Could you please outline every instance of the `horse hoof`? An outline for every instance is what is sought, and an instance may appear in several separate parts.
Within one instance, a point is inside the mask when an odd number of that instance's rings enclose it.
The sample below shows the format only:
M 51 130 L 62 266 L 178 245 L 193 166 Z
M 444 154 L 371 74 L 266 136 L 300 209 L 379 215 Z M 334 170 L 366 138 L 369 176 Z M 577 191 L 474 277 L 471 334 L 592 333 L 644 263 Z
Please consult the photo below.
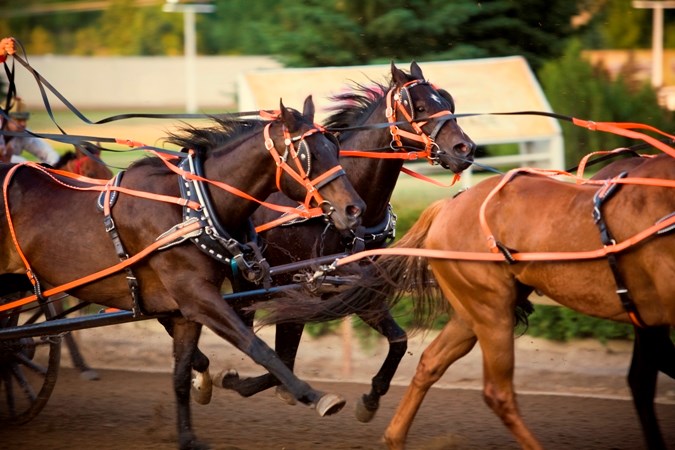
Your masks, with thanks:
M 328 415 L 332 415 L 340 411 L 346 404 L 346 400 L 342 396 L 335 394 L 326 394 L 320 399 L 315 408 L 319 416 L 323 417 Z
M 233 369 L 226 369 L 222 370 L 212 377 L 212 383 L 219 388 L 229 389 L 233 389 L 233 384 L 239 381 L 239 375 L 237 371 Z
M 82 380 L 89 381 L 93 381 L 101 379 L 98 373 L 98 372 L 92 369 L 88 369 L 83 371 L 80 373 L 80 377 Z
M 377 407 L 374 409 L 370 409 L 366 404 L 363 397 L 362 397 L 357 400 L 355 411 L 355 416 L 357 420 L 363 423 L 367 423 L 371 421 L 374 417 L 377 411 Z
M 208 370 L 208 369 L 204 372 L 195 372 L 195 376 L 192 380 L 192 397 L 196 403 L 204 405 L 210 403 L 212 395 L 212 380 Z
M 297 404 L 297 401 L 295 397 L 288 391 L 286 387 L 282 386 L 277 386 L 275 392 L 276 397 L 283 401 L 284 402 L 289 405 L 293 405 Z

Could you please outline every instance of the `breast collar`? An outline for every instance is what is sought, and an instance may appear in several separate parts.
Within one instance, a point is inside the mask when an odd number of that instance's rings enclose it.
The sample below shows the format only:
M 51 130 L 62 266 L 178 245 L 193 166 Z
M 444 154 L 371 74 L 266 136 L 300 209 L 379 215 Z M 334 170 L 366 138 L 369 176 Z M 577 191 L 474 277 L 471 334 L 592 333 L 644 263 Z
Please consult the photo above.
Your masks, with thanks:
M 346 249 L 357 251 L 361 250 L 366 247 L 369 248 L 379 248 L 384 247 L 395 239 L 397 218 L 396 214 L 394 213 L 392 205 L 389 203 L 387 207 L 387 212 L 382 220 L 377 224 L 368 228 L 361 227 L 353 236 L 347 237 L 342 239 Z M 280 226 L 285 227 L 298 225 L 310 221 L 316 222 L 320 220 L 327 221 L 322 217 L 305 218 L 300 217 L 284 223 Z M 332 224 L 329 222 L 326 228 L 333 228 Z M 302 205 L 296 209 L 304 209 Z
M 247 220 L 247 229 L 243 237 L 250 242 L 243 244 L 229 234 L 219 221 L 214 209 L 212 200 L 205 183 L 197 179 L 191 179 L 181 176 L 179 182 L 181 197 L 201 205 L 198 210 L 193 209 L 186 205 L 183 209 L 183 220 L 197 219 L 206 224 L 202 230 L 189 238 L 200 250 L 217 261 L 234 266 L 250 281 L 258 283 L 269 278 L 269 266 L 260 251 L 258 245 L 254 242 L 257 238 L 257 234 L 250 219 Z M 202 160 L 197 156 L 190 155 L 179 164 L 179 168 L 205 179 Z

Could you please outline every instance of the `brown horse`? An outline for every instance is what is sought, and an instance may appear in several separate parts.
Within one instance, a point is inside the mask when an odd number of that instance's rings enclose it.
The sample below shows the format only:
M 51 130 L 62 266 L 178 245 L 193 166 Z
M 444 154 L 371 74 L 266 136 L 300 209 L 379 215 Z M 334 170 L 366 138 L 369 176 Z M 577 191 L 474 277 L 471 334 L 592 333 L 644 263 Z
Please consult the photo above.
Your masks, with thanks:
M 278 358 L 274 352 L 246 326 L 221 296 L 220 289 L 226 275 L 225 263 L 208 255 L 217 244 L 239 261 L 251 257 L 249 245 L 242 242 L 249 229 L 248 218 L 259 205 L 254 199 L 265 198 L 278 188 L 297 201 L 311 200 L 306 207 L 319 207 L 327 213 L 337 228 L 345 230 L 358 226 L 364 205 L 338 166 L 338 147 L 313 123 L 314 105 L 309 96 L 303 114 L 283 106 L 275 120 L 222 120 L 211 129 L 187 129 L 173 140 L 191 144 L 195 158 L 185 160 L 177 167 L 154 158 L 141 159 L 128 169 L 121 181 L 120 193 L 104 229 L 102 216 L 96 207 L 98 192 L 80 192 L 56 182 L 38 167 L 0 165 L 0 180 L 6 188 L 0 211 L 0 273 L 21 273 L 26 270 L 12 236 L 7 211 L 11 212 L 11 220 L 18 244 L 33 273 L 43 287 L 59 286 L 112 266 L 119 262 L 109 234 L 116 231 L 122 248 L 130 258 L 138 258 L 145 249 L 165 243 L 161 249 L 135 263 L 131 274 L 123 271 L 68 290 L 73 296 L 106 306 L 134 311 L 138 314 L 174 313 L 168 320 L 173 337 L 175 361 L 174 385 L 177 402 L 178 435 L 181 448 L 203 448 L 192 430 L 189 401 L 192 355 L 204 324 L 279 378 L 299 401 L 315 408 L 320 415 L 336 413 L 344 404 L 344 398 L 318 391 L 296 377 Z M 178 199 L 178 204 L 146 198 L 150 194 L 165 200 Z M 57 176 L 59 180 L 78 187 L 84 184 Z M 174 230 L 188 230 L 191 234 L 176 237 Z M 181 187 L 185 184 L 187 194 L 181 201 Z M 193 240 L 210 247 L 203 251 Z M 190 193 L 200 191 L 198 202 Z M 201 158 L 204 170 L 196 169 Z M 140 299 L 134 300 L 134 292 L 140 293 Z M 55 290 L 47 289 L 45 293 L 50 296 Z
M 88 178 L 101 179 L 110 179 L 114 176 L 112 172 L 100 159 L 100 149 L 95 146 L 88 143 L 84 143 L 80 145 L 75 145 L 74 151 L 69 151 L 63 154 L 55 166 L 56 169 L 68 171 Z M 80 371 L 82 379 L 89 380 L 95 380 L 99 379 L 99 374 L 88 365 L 81 353 L 72 333 L 68 333 L 64 335 L 64 340 L 67 346 L 74 366 Z M 55 303 L 57 313 L 62 313 L 61 302 Z M 28 284 L 30 290 L 32 287 L 26 278 L 24 285 Z
M 431 258 L 415 256 L 382 256 L 378 261 L 379 275 L 365 278 L 361 286 L 350 289 L 340 296 L 343 302 L 358 302 L 359 298 L 394 297 L 396 293 L 413 292 L 413 299 L 428 301 L 414 304 L 432 320 L 436 311 L 449 303 L 452 309 L 451 319 L 422 355 L 415 375 L 385 432 L 384 440 L 390 449 L 404 449 L 407 433 L 426 393 L 451 364 L 468 353 L 479 342 L 483 355 L 485 401 L 500 418 L 523 448 L 536 449 L 542 447 L 523 421 L 518 409 L 513 384 L 514 360 L 513 332 L 516 320 L 532 308 L 527 296 L 536 290 L 565 306 L 585 314 L 629 323 L 631 314 L 650 328 L 675 326 L 675 283 L 672 276 L 675 269 L 675 237 L 672 224 L 675 198 L 671 187 L 634 184 L 616 184 L 613 194 L 599 205 L 594 198 L 604 187 L 590 184 L 573 184 L 534 174 L 520 174 L 496 191 L 503 177 L 493 177 L 453 198 L 435 203 L 426 210 L 413 227 L 395 246 L 398 253 L 423 249 L 423 253 L 439 252 Z M 617 293 L 618 278 L 614 276 L 607 258 L 602 257 L 601 232 L 593 216 L 594 209 L 599 209 L 606 228 L 619 244 L 658 223 L 660 231 L 621 251 L 616 257 L 620 279 L 631 295 L 634 308 L 628 305 L 629 315 Z M 675 158 L 665 154 L 638 164 L 630 173 L 630 179 L 675 180 Z M 281 307 L 275 314 L 278 321 L 291 316 L 296 321 L 301 314 L 296 310 L 285 313 Z M 575 252 L 571 259 L 555 260 L 560 252 Z M 525 259 L 530 252 L 538 252 L 542 259 L 535 261 Z M 487 252 L 489 243 L 504 254 Z M 599 256 L 586 259 L 587 251 Z M 307 315 L 316 317 L 317 311 L 306 311 Z
M 340 160 L 350 181 L 368 206 L 362 218 L 364 229 L 359 236 L 355 235 L 348 239 L 321 220 L 302 221 L 291 226 L 276 227 L 260 234 L 266 246 L 264 255 L 273 267 L 319 256 L 352 251 L 356 248 L 381 248 L 387 246 L 393 237 L 395 221 L 389 202 L 406 157 L 418 155 L 458 174 L 471 164 L 476 146 L 454 119 L 442 117 L 455 112 L 455 102 L 450 94 L 426 81 L 422 69 L 413 61 L 408 74 L 391 63 L 389 84 L 385 85 L 359 86 L 354 90 L 332 98 L 335 103 L 332 114 L 324 124 L 327 128 L 341 130 L 337 135 L 343 150 L 360 149 L 365 155 L 358 157 L 343 155 Z M 334 310 L 334 319 L 356 314 L 375 330 L 387 338 L 389 350 L 380 370 L 373 376 L 370 392 L 362 396 L 357 403 L 356 415 L 359 420 L 366 422 L 372 419 L 379 406 L 380 398 L 387 393 L 390 383 L 407 348 L 407 336 L 390 314 L 371 318 L 367 309 L 381 310 L 381 305 L 371 304 L 365 311 L 347 309 L 340 311 Z M 304 322 L 278 324 L 275 340 L 275 348 L 281 359 L 293 369 L 304 326 Z M 235 390 L 243 396 L 248 396 L 280 384 L 272 374 L 240 379 L 234 371 L 228 371 L 225 378 L 217 377 L 216 384 Z M 254 215 L 255 225 L 262 225 L 279 217 L 278 212 L 259 209 Z M 397 144 L 393 137 L 391 128 L 382 126 L 389 118 L 401 122 L 397 127 L 402 136 Z M 269 201 L 293 206 L 293 201 L 281 193 L 274 193 Z M 276 278 L 283 284 L 293 282 L 290 275 Z M 248 287 L 242 281 L 235 286 L 238 291 Z M 277 393 L 283 398 L 287 398 L 281 386 Z M 248 314 L 247 321 L 252 324 L 253 314 Z M 331 292 L 325 292 L 324 297 L 330 296 Z M 248 303 L 236 305 L 241 308 Z
M 96 147 L 88 143 L 85 143 L 80 146 L 75 145 L 75 151 L 69 151 L 63 154 L 55 166 L 56 169 L 64 170 L 90 178 L 101 179 L 110 179 L 113 175 L 112 171 L 100 160 L 100 150 Z

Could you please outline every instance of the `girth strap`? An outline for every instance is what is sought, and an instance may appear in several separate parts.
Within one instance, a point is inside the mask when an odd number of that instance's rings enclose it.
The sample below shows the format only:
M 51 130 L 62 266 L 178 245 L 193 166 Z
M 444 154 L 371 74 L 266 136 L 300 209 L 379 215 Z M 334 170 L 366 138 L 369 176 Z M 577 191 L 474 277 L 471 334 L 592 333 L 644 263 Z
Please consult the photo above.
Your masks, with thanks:
M 114 222 L 111 209 L 114 202 L 111 198 L 111 191 L 108 187 L 103 193 L 103 210 L 104 216 L 103 221 L 105 226 L 105 230 L 111 239 L 117 255 L 121 261 L 127 260 L 129 256 L 124 247 Z M 132 299 L 132 310 L 134 319 L 144 314 L 141 303 L 139 282 L 130 266 L 126 266 L 124 269 L 126 273 L 126 278 Z
M 646 325 L 640 316 L 634 301 L 627 288 L 618 267 L 618 261 L 617 254 L 612 252 L 607 254 L 607 258 L 616 286 L 616 291 L 623 307 L 634 326 L 642 327 L 646 327 Z M 594 203 L 593 216 L 595 222 L 599 229 L 602 243 L 606 246 L 617 244 L 611 233 L 605 221 L 601 211 L 602 204 L 616 192 L 620 185 L 612 180 L 608 180 L 603 187 L 596 192 L 593 199 Z M 627 172 L 622 172 L 616 178 L 620 179 L 626 177 Z

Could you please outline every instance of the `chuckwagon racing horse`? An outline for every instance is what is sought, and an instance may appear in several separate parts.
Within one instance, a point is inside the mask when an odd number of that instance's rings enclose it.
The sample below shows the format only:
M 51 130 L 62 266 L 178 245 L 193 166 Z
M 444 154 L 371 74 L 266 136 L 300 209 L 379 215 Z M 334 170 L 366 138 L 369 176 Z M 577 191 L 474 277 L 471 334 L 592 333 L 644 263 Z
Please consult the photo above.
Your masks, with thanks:
M 458 174 L 471 164 L 476 146 L 453 118 L 443 117 L 455 113 L 455 104 L 451 94 L 427 82 L 418 63 L 412 62 L 409 75 L 392 64 L 389 85 L 358 86 L 354 92 L 344 93 L 331 99 L 337 103 L 324 125 L 329 129 L 336 130 L 342 151 L 340 160 L 353 186 L 368 206 L 361 220 L 365 230 L 347 238 L 322 220 L 297 221 L 291 224 L 261 232 L 265 256 L 272 266 L 363 248 L 383 248 L 394 238 L 395 219 L 389 202 L 405 159 L 424 158 Z M 389 313 L 374 317 L 369 311 L 382 309 L 382 304 L 369 302 L 354 308 L 333 308 L 332 319 L 356 314 L 375 330 L 386 337 L 390 347 L 382 367 L 372 379 L 371 391 L 360 398 L 356 406 L 356 417 L 363 422 L 370 421 L 378 409 L 380 397 L 387 393 L 392 379 L 407 347 L 407 336 Z M 235 390 L 243 396 L 248 396 L 277 385 L 277 394 L 291 404 L 293 400 L 273 374 L 241 379 L 233 369 L 214 376 L 215 385 Z M 280 358 L 289 368 L 293 369 L 304 326 L 303 322 L 278 324 L 274 346 Z M 330 273 L 327 280 L 320 278 L 316 286 L 325 302 L 336 285 L 330 283 L 341 278 Z M 279 218 L 279 212 L 259 210 L 254 213 L 254 222 L 260 227 Z M 274 193 L 269 201 L 293 206 L 293 201 L 283 194 Z M 245 311 L 248 303 L 242 302 L 238 305 L 248 324 L 253 325 L 253 314 Z M 234 286 L 236 290 L 251 289 L 242 282 Z M 293 279 L 279 277 L 280 283 L 291 283 Z M 400 124 L 382 127 L 383 122 Z
M 238 316 L 221 297 L 221 286 L 226 276 L 225 263 L 209 254 L 218 253 L 241 263 L 241 271 L 264 281 L 265 266 L 253 244 L 239 239 L 249 233 L 249 217 L 262 200 L 278 188 L 297 201 L 305 202 L 309 211 L 327 213 L 337 228 L 345 231 L 358 226 L 365 205 L 348 182 L 338 162 L 338 148 L 323 129 L 313 123 L 314 105 L 309 96 L 303 114 L 282 105 L 280 111 L 272 120 L 220 120 L 210 129 L 185 129 L 192 150 L 178 165 L 164 160 L 168 157 L 140 159 L 126 170 L 118 187 L 110 183 L 103 188 L 103 216 L 96 206 L 100 192 L 80 191 L 88 184 L 53 174 L 38 165 L 3 165 L 0 170 L 3 192 L 0 226 L 0 273 L 22 273 L 28 270 L 46 297 L 61 289 L 97 304 L 147 314 L 173 313 L 165 321 L 173 336 L 175 362 L 174 375 L 179 443 L 182 448 L 202 448 L 192 429 L 189 403 L 192 354 L 204 324 L 279 378 L 299 401 L 315 408 L 320 415 L 336 413 L 345 403 L 338 395 L 321 393 L 296 377 L 276 355 Z M 126 264 L 122 270 L 85 284 L 83 278 Z M 7 305 L 0 305 L 0 314 L 6 314 Z
M 514 171 L 502 177 L 494 177 L 484 181 L 453 198 L 436 202 L 425 211 L 410 231 L 392 248 L 380 251 L 394 253 L 379 257 L 376 267 L 360 284 L 338 295 L 343 302 L 359 302 L 361 298 L 397 298 L 396 294 L 411 293 L 416 309 L 433 321 L 436 312 L 447 311 L 448 301 L 452 311 L 451 319 L 423 353 L 414 376 L 385 432 L 384 439 L 390 449 L 403 449 L 408 431 L 425 395 L 451 364 L 468 353 L 479 342 L 483 355 L 484 379 L 484 399 L 523 448 L 538 449 L 541 445 L 523 421 L 517 406 L 513 384 L 514 360 L 513 330 L 517 320 L 533 308 L 527 297 L 535 290 L 565 306 L 588 315 L 662 329 L 675 325 L 675 259 L 675 195 L 675 158 L 667 153 L 640 163 L 624 178 L 578 184 L 561 181 L 530 171 Z M 271 313 L 279 320 L 301 317 L 299 310 L 283 311 L 284 302 L 277 302 L 278 310 Z M 631 301 L 623 302 L 624 287 Z M 314 317 L 319 312 L 309 310 L 305 314 Z

